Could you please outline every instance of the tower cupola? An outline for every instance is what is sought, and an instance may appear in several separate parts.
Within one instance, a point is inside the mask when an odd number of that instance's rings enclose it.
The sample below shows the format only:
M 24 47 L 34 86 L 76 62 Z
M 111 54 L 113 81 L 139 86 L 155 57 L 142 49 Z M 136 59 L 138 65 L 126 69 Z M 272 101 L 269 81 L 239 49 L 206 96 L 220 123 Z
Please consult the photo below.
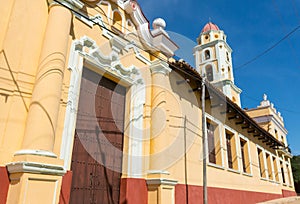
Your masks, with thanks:
M 224 94 L 234 102 L 240 105 L 240 95 L 241 91 L 234 83 L 234 79 L 232 65 L 232 50 L 227 43 L 227 38 L 223 30 L 222 30 L 215 24 L 209 21 L 203 28 L 198 38 L 197 39 L 198 45 L 194 48 L 194 52 L 196 69 L 201 75 L 205 74 L 207 80 L 211 83 L 217 88 L 221 90 Z

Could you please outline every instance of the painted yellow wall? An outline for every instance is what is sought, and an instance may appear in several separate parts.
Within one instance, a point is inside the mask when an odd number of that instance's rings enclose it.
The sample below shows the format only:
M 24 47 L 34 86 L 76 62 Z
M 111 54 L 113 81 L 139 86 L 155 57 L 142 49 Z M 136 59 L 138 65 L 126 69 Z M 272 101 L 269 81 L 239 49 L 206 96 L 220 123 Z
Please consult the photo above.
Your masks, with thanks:
M 146 86 L 146 98 L 144 107 L 143 132 L 145 140 L 143 144 L 143 153 L 146 157 L 143 162 L 144 173 L 148 170 L 164 170 L 170 173 L 158 176 L 173 180 L 183 184 L 202 185 L 202 142 L 200 98 L 200 94 L 196 92 L 190 94 L 189 90 L 196 87 L 196 83 L 178 85 L 177 82 L 186 78 L 173 71 L 163 76 L 153 76 L 148 65 L 136 57 L 135 50 L 131 49 L 127 52 L 123 52 L 120 58 L 121 63 L 126 67 L 133 65 L 139 68 Z M 43 48 L 46 28 L 48 20 L 48 8 L 47 1 L 8 1 L 0 0 L 1 7 L 0 12 L 3 16 L 0 20 L 0 112 L 0 165 L 3 166 L 9 162 L 26 161 L 38 162 L 35 157 L 26 158 L 14 157 L 14 153 L 22 148 L 29 108 L 35 83 L 36 75 L 38 69 Z M 258 191 L 281 194 L 281 189 L 293 190 L 293 188 L 262 179 L 259 173 L 256 143 L 276 155 L 275 152 L 240 128 L 236 126 L 234 121 L 221 120 L 218 130 L 222 139 L 220 146 L 221 153 L 219 159 L 221 166 L 208 166 L 208 182 L 209 186 L 243 190 Z M 59 106 L 58 105 L 54 145 L 52 150 L 59 158 L 65 121 L 71 72 L 68 68 L 68 63 L 72 41 L 87 36 L 95 41 L 105 56 L 111 53 L 110 41 L 102 34 L 102 29 L 96 25 L 91 27 L 73 15 L 72 22 L 66 44 L 66 52 Z M 40 198 L 47 198 L 57 203 L 61 182 L 61 176 L 45 175 L 25 173 L 11 175 L 12 181 L 9 191 L 8 203 L 19 203 L 24 200 L 25 191 L 27 190 L 28 199 L 33 203 L 39 203 Z M 249 139 L 250 155 L 252 167 L 252 175 L 245 175 L 240 172 L 233 172 L 227 168 L 226 156 L 225 131 L 223 123 L 237 131 L 235 137 L 238 138 L 238 132 Z M 110 29 L 113 21 L 105 15 L 113 16 L 107 5 L 103 4 L 95 8 L 86 7 L 86 12 L 91 17 L 100 15 Z M 159 106 L 153 98 L 162 88 L 165 96 L 161 99 L 164 103 L 162 107 L 165 115 L 163 126 L 161 131 L 155 128 L 160 128 L 160 118 L 158 113 L 157 118 L 151 118 L 155 107 Z M 149 192 L 149 199 L 157 199 L 157 192 L 163 192 L 163 198 L 171 201 L 173 188 L 169 191 L 162 185 Z M 152 169 L 155 161 L 150 153 L 159 153 L 165 157 L 163 169 Z M 130 123 L 129 119 L 130 89 L 126 96 L 126 115 L 125 124 Z M 123 23 L 131 18 L 120 8 L 116 4 L 112 4 L 112 9 L 118 9 L 124 18 Z M 125 23 L 126 28 L 114 25 L 124 33 L 137 30 L 133 26 L 129 26 Z M 41 159 L 40 162 L 62 165 L 64 161 L 58 160 L 45 160 Z M 128 151 L 129 132 L 125 130 L 124 150 Z M 153 62 L 158 59 L 141 50 L 142 56 Z M 152 82 L 156 80 L 157 84 L 162 83 L 164 87 L 155 87 Z M 131 38 L 136 40 L 138 45 L 142 44 L 134 34 Z M 44 89 L 51 88 L 52 84 L 45 84 Z M 154 132 L 160 132 L 156 138 L 152 138 Z M 146 173 L 142 176 L 147 179 L 154 175 L 146 175 Z M 162 53 L 156 53 L 161 57 L 168 59 Z M 44 131 L 39 125 L 35 131 Z M 260 110 L 262 114 L 270 113 L 266 110 Z M 208 113 L 217 113 L 208 108 Z M 45 122 L 43 118 L 39 118 L 41 123 Z M 54 46 L 56 42 L 47 42 Z M 222 115 L 213 116 L 222 119 Z M 238 156 L 240 164 L 240 154 L 238 149 Z M 184 177 L 186 169 L 188 177 Z M 92 65 L 86 67 L 93 69 Z M 55 34 L 58 30 L 52 30 Z M 183 146 L 186 140 L 187 146 Z M 215 61 L 214 66 L 218 67 Z M 57 193 L 54 196 L 54 189 Z M 154 121 L 158 121 L 154 126 Z M 126 158 L 123 163 L 127 163 Z

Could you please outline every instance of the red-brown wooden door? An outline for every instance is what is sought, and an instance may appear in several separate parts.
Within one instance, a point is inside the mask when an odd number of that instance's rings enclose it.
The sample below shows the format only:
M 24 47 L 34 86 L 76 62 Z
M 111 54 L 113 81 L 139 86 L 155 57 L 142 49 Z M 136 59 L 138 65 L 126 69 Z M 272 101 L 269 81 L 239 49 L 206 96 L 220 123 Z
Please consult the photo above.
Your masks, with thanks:
M 92 71 L 84 68 L 81 86 L 74 142 L 71 169 L 73 172 L 70 201 L 71 204 L 118 204 L 120 192 L 120 181 L 122 169 L 123 132 L 124 126 L 124 119 L 125 97 L 126 89 L 112 81 L 99 75 Z

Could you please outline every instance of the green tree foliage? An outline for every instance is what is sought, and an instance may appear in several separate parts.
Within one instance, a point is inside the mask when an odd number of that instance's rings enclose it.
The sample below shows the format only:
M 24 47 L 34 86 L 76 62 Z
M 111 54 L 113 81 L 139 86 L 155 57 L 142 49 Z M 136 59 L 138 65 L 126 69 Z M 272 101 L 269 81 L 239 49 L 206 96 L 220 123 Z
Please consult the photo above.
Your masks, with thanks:
M 291 159 L 292 167 L 293 175 L 295 184 L 296 183 L 300 183 L 300 155 L 296 156 L 295 156 Z

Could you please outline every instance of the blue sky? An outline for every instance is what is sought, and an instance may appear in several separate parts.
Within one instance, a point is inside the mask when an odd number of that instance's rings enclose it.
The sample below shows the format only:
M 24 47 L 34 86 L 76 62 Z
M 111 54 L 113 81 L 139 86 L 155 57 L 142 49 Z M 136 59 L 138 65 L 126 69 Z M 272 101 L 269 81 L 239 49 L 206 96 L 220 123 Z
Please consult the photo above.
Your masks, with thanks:
M 209 20 L 218 25 L 224 31 L 227 36 L 227 41 L 233 50 L 233 66 L 235 78 L 235 84 L 244 91 L 241 95 L 242 107 L 252 108 L 257 106 L 262 99 L 263 94 L 266 93 L 270 101 L 274 103 L 276 109 L 281 112 L 285 122 L 285 126 L 288 131 L 288 141 L 294 155 L 300 154 L 300 137 L 298 129 L 300 126 L 300 111 L 299 107 L 300 93 L 300 29 L 295 32 L 266 54 L 246 66 L 239 68 L 238 67 L 252 59 L 275 44 L 295 28 L 300 25 L 300 0 L 266 0 L 262 1 L 254 0 L 235 0 L 229 1 L 213 0 L 184 0 L 137 0 L 145 15 L 151 23 L 156 17 L 161 17 L 166 20 L 167 25 L 166 29 L 173 38 L 177 40 L 179 45 L 181 41 L 185 42 L 181 49 L 175 54 L 185 59 L 191 64 L 194 64 L 191 46 L 196 45 L 196 39 L 203 27 Z

